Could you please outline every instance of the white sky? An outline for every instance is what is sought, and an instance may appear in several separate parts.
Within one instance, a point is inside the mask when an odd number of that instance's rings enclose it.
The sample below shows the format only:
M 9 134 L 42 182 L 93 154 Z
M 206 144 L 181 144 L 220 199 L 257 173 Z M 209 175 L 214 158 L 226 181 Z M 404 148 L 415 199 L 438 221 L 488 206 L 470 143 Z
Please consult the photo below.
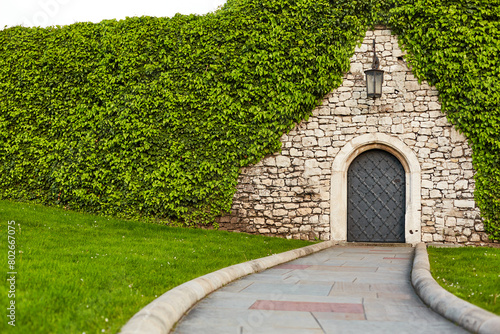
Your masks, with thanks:
M 162 17 L 171 17 L 177 13 L 186 14 L 204 14 L 213 11 L 227 0 L 0 0 L 0 31 L 6 26 L 22 25 L 27 26 L 38 26 L 65 25 L 77 22 L 99 22 L 105 19 L 123 19 L 127 16 L 131 17 L 144 15 Z

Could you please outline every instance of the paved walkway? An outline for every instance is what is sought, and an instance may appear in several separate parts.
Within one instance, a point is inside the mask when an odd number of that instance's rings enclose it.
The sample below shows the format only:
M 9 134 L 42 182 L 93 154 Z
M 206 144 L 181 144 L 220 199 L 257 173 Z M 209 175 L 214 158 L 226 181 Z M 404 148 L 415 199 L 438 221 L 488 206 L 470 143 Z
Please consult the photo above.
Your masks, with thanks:
M 181 334 L 204 333 L 209 334 L 284 333 L 288 334 L 329 333 L 440 333 L 468 333 L 432 311 L 416 295 L 410 283 L 410 274 L 414 249 L 408 247 L 352 246 L 337 246 L 240 279 L 216 291 L 197 304 L 177 325 L 173 333 Z

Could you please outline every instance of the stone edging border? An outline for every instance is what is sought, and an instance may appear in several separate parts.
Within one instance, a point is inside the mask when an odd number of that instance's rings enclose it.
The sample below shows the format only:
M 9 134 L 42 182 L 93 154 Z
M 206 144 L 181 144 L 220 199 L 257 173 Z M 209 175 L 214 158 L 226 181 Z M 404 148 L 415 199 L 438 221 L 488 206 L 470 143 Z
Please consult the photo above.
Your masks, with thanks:
M 466 329 L 474 333 L 485 334 L 492 334 L 499 333 L 500 325 L 500 317 L 467 302 L 450 293 L 441 287 L 433 278 L 430 272 L 430 265 L 425 243 L 419 243 L 416 247 L 411 276 L 412 284 L 416 292 L 427 305 L 436 312 L 444 317 Z
M 237 279 L 250 274 L 262 271 L 266 269 L 325 249 L 338 243 L 335 241 L 326 241 L 320 243 L 289 251 L 254 260 L 224 268 L 192 280 L 176 287 L 168 291 L 143 308 L 130 319 L 120 331 L 121 334 L 137 334 L 141 333 L 154 334 L 168 334 L 172 328 L 187 311 L 195 304 L 210 293 L 231 282 Z

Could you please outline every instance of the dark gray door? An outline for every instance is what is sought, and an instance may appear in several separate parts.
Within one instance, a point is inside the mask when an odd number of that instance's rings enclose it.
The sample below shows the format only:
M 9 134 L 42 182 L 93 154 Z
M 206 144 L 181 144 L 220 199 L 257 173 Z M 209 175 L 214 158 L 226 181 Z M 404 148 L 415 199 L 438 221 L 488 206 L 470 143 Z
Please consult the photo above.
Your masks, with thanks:
M 353 242 L 405 242 L 405 170 L 397 158 L 388 152 L 381 150 L 369 150 L 359 155 L 351 164 L 348 170 L 348 191 L 347 195 L 348 205 L 347 240 Z

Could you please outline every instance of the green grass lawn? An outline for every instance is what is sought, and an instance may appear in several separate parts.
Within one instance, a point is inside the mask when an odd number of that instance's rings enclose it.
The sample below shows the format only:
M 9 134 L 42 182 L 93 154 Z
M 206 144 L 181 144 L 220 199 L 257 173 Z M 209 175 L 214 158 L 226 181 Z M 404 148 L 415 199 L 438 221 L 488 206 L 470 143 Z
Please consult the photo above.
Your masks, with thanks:
M 459 297 L 467 301 L 500 316 L 500 248 L 472 247 L 450 248 L 439 248 L 429 247 L 428 251 L 432 274 L 435 280 L 445 289 Z
M 3 271 L 7 277 L 8 267 L 8 221 L 15 221 L 16 259 L 16 330 L 6 323 L 10 320 L 3 314 L 0 324 L 0 332 L 36 333 L 115 333 L 140 309 L 168 290 L 189 280 L 233 264 L 309 245 L 306 241 L 281 239 L 220 231 L 178 228 L 102 217 L 23 203 L 0 201 L 0 229 L 3 233 L 0 244 Z M 7 283 L 0 286 L 0 301 L 5 314 L 9 300 Z

